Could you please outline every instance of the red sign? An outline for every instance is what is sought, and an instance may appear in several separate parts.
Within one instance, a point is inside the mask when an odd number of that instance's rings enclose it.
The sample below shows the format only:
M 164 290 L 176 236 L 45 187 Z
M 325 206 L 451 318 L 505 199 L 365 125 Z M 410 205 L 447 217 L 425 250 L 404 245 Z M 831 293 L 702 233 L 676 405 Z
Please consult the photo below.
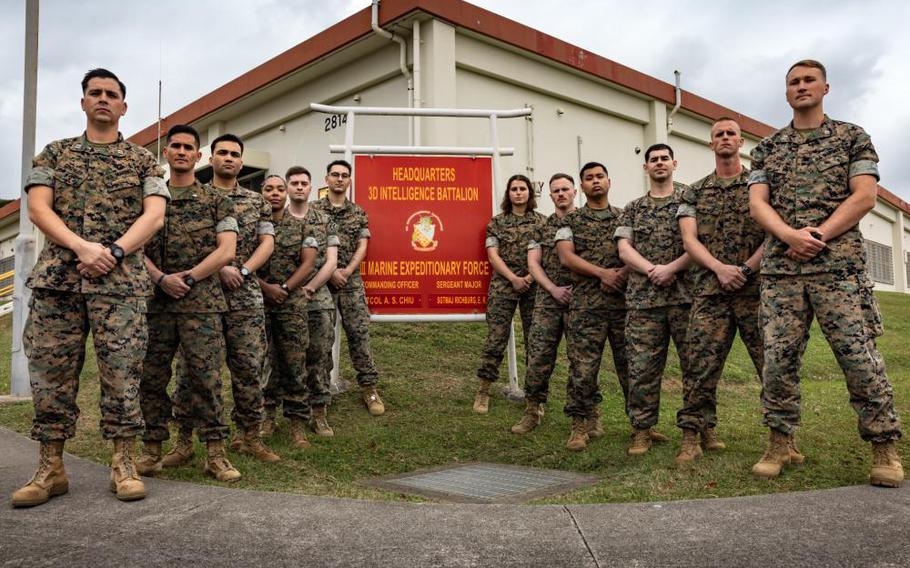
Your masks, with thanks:
M 371 235 L 367 256 L 360 267 L 371 314 L 484 314 L 491 271 L 484 246 L 486 226 L 491 216 L 492 206 L 491 160 L 487 157 L 355 156 L 355 201 L 368 213 Z

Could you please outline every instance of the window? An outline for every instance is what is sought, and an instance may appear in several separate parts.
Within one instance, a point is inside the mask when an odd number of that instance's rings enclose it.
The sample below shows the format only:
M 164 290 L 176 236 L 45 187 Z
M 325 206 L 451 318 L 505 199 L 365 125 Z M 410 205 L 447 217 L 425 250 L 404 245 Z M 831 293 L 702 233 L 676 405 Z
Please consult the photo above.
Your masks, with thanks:
M 0 260 L 0 303 L 5 302 L 11 299 L 13 294 L 14 272 L 15 256 L 11 256 Z
M 910 252 L 905 253 L 906 257 L 905 266 L 905 286 L 910 286 Z
M 864 242 L 866 254 L 868 262 L 868 272 L 871 279 L 875 282 L 891 285 L 894 285 L 893 258 L 892 247 L 888 246 L 866 239 Z

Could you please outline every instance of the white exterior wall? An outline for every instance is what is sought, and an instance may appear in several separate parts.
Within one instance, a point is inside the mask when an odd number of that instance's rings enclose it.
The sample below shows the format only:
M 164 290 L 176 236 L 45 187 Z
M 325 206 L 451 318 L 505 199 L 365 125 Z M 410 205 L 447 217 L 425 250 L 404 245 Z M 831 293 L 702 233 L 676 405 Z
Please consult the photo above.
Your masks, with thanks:
M 610 202 L 620 207 L 644 193 L 648 184 L 642 168 L 644 150 L 654 142 L 668 142 L 674 149 L 679 166 L 674 179 L 688 184 L 710 173 L 715 165 L 709 147 L 710 121 L 682 110 L 673 117 L 673 133 L 666 134 L 666 119 L 671 107 L 600 79 L 460 29 L 437 19 L 422 20 L 420 107 L 533 108 L 533 118 L 499 119 L 500 144 L 515 148 L 514 156 L 503 158 L 495 190 L 500 197 L 507 177 L 517 172 L 527 175 L 543 189 L 539 210 L 549 214 L 553 207 L 546 193 L 546 180 L 558 170 L 576 176 L 581 163 L 593 160 L 607 164 L 612 182 Z M 243 137 L 248 149 L 261 155 L 270 171 L 280 173 L 293 164 L 302 164 L 312 171 L 314 186 L 321 187 L 325 163 L 341 156 L 329 154 L 328 145 L 344 143 L 344 125 L 325 131 L 326 115 L 308 111 L 311 102 L 345 105 L 407 106 L 407 86 L 398 66 L 399 46 L 371 35 L 194 122 L 205 140 L 227 131 Z M 865 238 L 894 245 L 896 290 L 907 290 L 903 250 L 910 250 L 910 216 L 897 217 L 894 208 L 880 199 L 876 209 L 860 222 Z M 419 135 L 424 145 L 488 146 L 490 141 L 487 119 L 421 118 Z M 409 140 L 408 118 L 365 117 L 357 119 L 355 144 L 405 145 Z M 759 140 L 747 137 L 742 158 L 748 166 L 748 153 Z M 413 57 L 413 44 L 408 36 L 408 57 Z M 404 34 L 410 22 L 398 27 L 395 32 Z

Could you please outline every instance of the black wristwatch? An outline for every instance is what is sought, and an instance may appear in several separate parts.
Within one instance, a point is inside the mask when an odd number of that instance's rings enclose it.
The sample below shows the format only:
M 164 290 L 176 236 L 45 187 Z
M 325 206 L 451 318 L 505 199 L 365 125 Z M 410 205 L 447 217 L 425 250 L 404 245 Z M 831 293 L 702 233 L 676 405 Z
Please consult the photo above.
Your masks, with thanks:
M 249 279 L 251 275 L 251 273 L 245 266 L 241 266 L 239 270 L 239 271 L 241 275 L 244 279 L 245 280 Z
M 122 247 L 121 247 L 115 243 L 110 243 L 107 247 L 111 253 L 114 258 L 116 263 L 119 264 L 122 262 L 125 256 L 125 253 Z
M 184 276 L 183 280 L 185 284 L 191 288 L 195 285 L 196 281 L 191 274 L 188 274 Z
M 754 272 L 748 265 L 744 264 L 739 267 L 739 268 L 741 272 L 747 278 L 751 278 L 754 274 Z
M 279 287 L 283 290 L 288 293 L 290 292 L 288 285 L 286 283 L 282 283 Z

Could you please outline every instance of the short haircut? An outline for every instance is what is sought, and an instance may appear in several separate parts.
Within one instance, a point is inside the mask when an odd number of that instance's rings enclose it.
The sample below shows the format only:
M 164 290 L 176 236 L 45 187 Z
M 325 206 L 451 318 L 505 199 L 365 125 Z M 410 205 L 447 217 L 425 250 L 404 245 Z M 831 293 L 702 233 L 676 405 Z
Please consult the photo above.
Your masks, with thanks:
M 712 123 L 712 127 L 717 124 L 721 122 L 730 121 L 735 123 L 741 128 L 737 119 L 727 116 L 723 116 L 716 118 Z
M 663 143 L 657 143 L 649 146 L 645 153 L 644 160 L 646 164 L 649 160 L 650 154 L 655 151 L 666 150 L 669 152 L 671 159 L 675 159 L 674 153 L 672 148 L 668 145 Z
M 236 143 L 240 146 L 241 154 L 242 156 L 244 149 L 244 145 L 241 139 L 237 136 L 233 134 L 227 133 L 216 137 L 212 142 L 210 146 L 211 152 L 214 156 L 216 145 L 221 142 L 231 142 Z
M 509 178 L 507 182 L 506 191 L 501 204 L 501 210 L 505 213 L 512 213 L 513 204 L 509 198 L 509 190 L 514 182 L 519 181 L 525 183 L 529 191 L 529 195 L 526 208 L 526 212 L 534 211 L 536 208 L 536 197 L 530 180 L 527 176 L 520 174 L 515 174 Z
M 820 62 L 816 60 L 808 59 L 798 61 L 790 66 L 785 76 L 786 78 L 789 74 L 794 68 L 799 66 L 803 67 L 807 67 L 819 69 L 821 71 L 823 79 L 827 81 L 827 74 L 825 66 Z
M 126 93 L 126 85 L 112 72 L 103 68 L 96 68 L 88 71 L 84 76 L 81 82 L 81 84 L 83 95 L 87 90 L 89 81 L 94 78 L 108 79 L 112 79 L 116 81 L 120 88 L 122 97 L 125 99 Z
M 574 178 L 570 175 L 566 173 L 560 173 L 562 172 L 553 174 L 549 180 L 548 184 L 552 184 L 555 181 L 559 179 L 566 179 L 574 186 L 575 182 Z
M 582 180 L 586 171 L 599 167 L 603 169 L 605 173 L 609 176 L 608 168 L 601 163 L 592 161 L 583 165 L 580 171 L 579 176 Z
M 350 175 L 352 172 L 352 167 L 350 163 L 342 159 L 338 159 L 340 160 L 335 160 L 329 163 L 326 168 L 327 175 L 331 170 L 333 166 L 339 165 L 345 167 Z
M 264 179 L 263 177 L 263 182 L 262 187 L 266 186 L 265 185 L 265 181 L 272 178 L 277 178 L 286 186 L 287 184 L 284 178 L 280 175 L 276 173 L 266 175 Z
M 290 167 L 286 172 L 285 179 L 289 180 L 292 176 L 305 174 L 308 178 L 308 179 L 312 180 L 312 177 L 310 173 L 305 167 L 296 165 Z
M 172 137 L 178 134 L 186 134 L 191 135 L 194 139 L 196 148 L 198 151 L 200 144 L 200 137 L 197 131 L 192 126 L 181 124 L 172 126 L 168 131 L 166 138 L 166 143 L 169 143 Z

